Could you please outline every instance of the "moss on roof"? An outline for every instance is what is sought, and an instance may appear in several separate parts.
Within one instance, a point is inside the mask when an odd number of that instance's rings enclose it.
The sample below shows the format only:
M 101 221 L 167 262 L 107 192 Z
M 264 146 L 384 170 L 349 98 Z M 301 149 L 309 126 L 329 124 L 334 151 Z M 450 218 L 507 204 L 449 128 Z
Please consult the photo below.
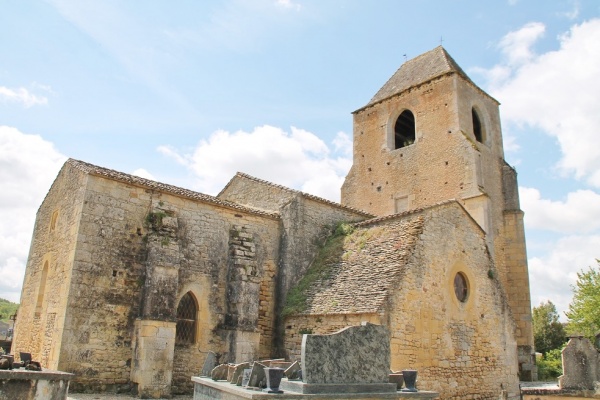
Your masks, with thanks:
M 306 275 L 290 293 L 286 302 L 285 315 L 296 314 L 311 314 L 316 315 L 329 314 L 372 313 L 379 311 L 386 300 L 390 289 L 394 287 L 414 248 L 422 231 L 424 218 L 419 213 L 385 221 L 380 224 L 365 226 L 356 225 L 353 230 L 349 230 L 344 234 L 335 234 L 330 237 L 309 269 Z

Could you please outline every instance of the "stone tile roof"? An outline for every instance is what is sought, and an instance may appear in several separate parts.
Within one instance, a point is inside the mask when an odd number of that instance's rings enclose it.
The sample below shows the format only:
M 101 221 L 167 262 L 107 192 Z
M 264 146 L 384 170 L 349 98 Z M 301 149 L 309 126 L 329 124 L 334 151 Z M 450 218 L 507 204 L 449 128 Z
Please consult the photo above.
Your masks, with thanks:
M 456 73 L 460 75 L 470 83 L 477 87 L 455 61 L 441 45 L 433 49 L 420 55 L 404 63 L 365 106 L 354 112 L 356 112 L 387 99 L 412 87 L 420 85 L 440 76 L 452 73 Z
M 354 232 L 345 238 L 343 252 L 335 264 L 331 265 L 326 277 L 315 281 L 306 292 L 307 307 L 302 314 L 322 315 L 320 314 L 374 313 L 380 311 L 387 298 L 389 290 L 394 288 L 414 248 L 423 229 L 424 219 L 422 213 L 414 213 L 409 215 L 390 217 L 380 220 L 387 222 L 361 227 L 362 223 L 357 224 Z
M 158 182 L 106 168 L 101 167 L 81 161 L 69 158 L 65 163 L 85 173 L 98 176 L 132 185 L 138 186 L 167 193 L 174 195 L 223 207 L 262 216 L 279 219 L 280 215 L 278 213 L 261 210 L 220 199 L 216 197 L 197 192 L 171 185 Z
M 252 176 L 241 172 L 237 172 L 235 176 L 230 180 L 220 192 L 216 197 L 219 197 L 236 178 L 244 178 L 262 184 L 266 185 L 294 194 L 298 194 L 306 198 L 332 206 L 350 211 L 370 218 L 374 217 L 374 215 L 358 209 L 342 205 L 333 201 L 328 200 L 321 197 L 310 194 L 294 189 L 289 188 L 285 186 L 277 184 L 258 178 Z

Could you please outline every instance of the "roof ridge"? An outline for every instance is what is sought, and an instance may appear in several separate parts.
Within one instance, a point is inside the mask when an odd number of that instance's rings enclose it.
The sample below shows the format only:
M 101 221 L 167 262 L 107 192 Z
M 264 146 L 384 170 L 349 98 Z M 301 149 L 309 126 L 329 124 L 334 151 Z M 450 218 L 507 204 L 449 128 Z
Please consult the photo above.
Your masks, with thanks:
M 219 206 L 232 209 L 246 212 L 267 217 L 279 219 L 280 217 L 279 213 L 266 211 L 248 206 L 242 205 L 226 200 L 220 199 L 216 197 L 176 186 L 148 179 L 92 164 L 79 160 L 69 158 L 65 163 L 87 174 L 94 175 L 121 182 L 140 186 L 155 190 L 163 191 L 170 194 L 194 200 L 198 200 Z
M 283 190 L 291 193 L 298 194 L 304 197 L 326 204 L 334 206 L 354 212 L 369 217 L 374 217 L 374 215 L 366 212 L 362 210 L 357 209 L 353 207 L 346 206 L 341 204 L 324 198 L 319 196 L 314 195 L 295 189 L 291 188 L 259 178 L 253 176 L 242 172 L 237 172 L 234 176 L 219 193 L 217 197 L 221 195 L 225 190 L 232 182 L 235 177 L 237 176 L 249 179 L 259 183 L 263 184 Z
M 366 108 L 372 106 L 413 88 L 419 86 L 446 75 L 457 74 L 459 75 L 476 88 L 488 96 L 488 94 L 476 85 L 452 57 L 443 46 L 440 45 L 403 63 L 376 93 L 366 105 L 354 111 L 354 113 L 361 111 Z
M 419 214 L 425 211 L 452 203 L 456 203 L 464 209 L 461 203 L 456 199 L 448 199 L 431 205 L 417 208 L 398 213 L 382 216 L 380 216 L 370 219 L 351 224 L 356 227 L 362 227 L 388 220 L 398 219 L 415 214 Z

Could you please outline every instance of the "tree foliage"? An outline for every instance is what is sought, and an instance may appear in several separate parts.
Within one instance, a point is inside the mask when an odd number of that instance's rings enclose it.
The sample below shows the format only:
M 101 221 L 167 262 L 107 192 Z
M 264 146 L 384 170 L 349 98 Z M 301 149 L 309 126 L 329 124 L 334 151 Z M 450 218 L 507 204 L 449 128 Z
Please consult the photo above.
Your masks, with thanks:
M 561 349 L 557 348 L 549 351 L 540 359 L 537 361 L 538 373 L 538 379 L 542 381 L 547 381 L 555 379 L 559 377 L 563 373 L 562 366 L 562 362 Z
M 559 320 L 559 316 L 555 306 L 551 301 L 543 302 L 537 307 L 533 307 L 533 320 L 534 342 L 536 351 L 545 354 L 552 350 L 561 348 L 566 341 L 566 334 L 564 326 Z
M 14 314 L 18 310 L 19 306 L 19 304 L 10 302 L 10 301 L 0 298 L 0 320 L 5 321 L 5 322 L 9 321 L 9 317 Z
M 578 334 L 586 336 L 593 342 L 595 336 L 600 330 L 600 260 L 596 260 L 598 265 L 595 268 L 591 267 L 586 271 L 581 271 L 576 274 L 578 278 L 576 284 L 572 286 L 573 292 L 573 299 L 569 305 L 569 309 L 566 313 L 568 320 L 567 331 L 571 334 Z

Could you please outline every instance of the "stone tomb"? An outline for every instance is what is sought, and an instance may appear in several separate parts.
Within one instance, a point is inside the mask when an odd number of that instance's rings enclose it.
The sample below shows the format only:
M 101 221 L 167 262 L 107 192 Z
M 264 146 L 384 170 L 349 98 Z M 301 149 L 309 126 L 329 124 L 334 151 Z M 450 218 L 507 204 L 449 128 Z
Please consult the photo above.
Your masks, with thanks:
M 191 377 L 195 385 L 194 400 L 220 399 L 225 400 L 248 399 L 264 399 L 276 396 L 282 399 L 375 399 L 438 398 L 439 394 L 434 392 L 422 391 L 410 393 L 396 391 L 396 384 L 389 383 L 390 363 L 389 333 L 386 327 L 367 323 L 360 326 L 349 327 L 331 335 L 304 335 L 302 345 L 302 381 L 283 379 L 281 383 L 282 394 L 269 394 L 233 385 L 227 382 L 201 377 Z
M 14 369 L 12 370 L 0 370 L 0 399 L 23 400 L 34 400 L 38 399 L 51 400 L 66 400 L 68 394 L 69 382 L 74 378 L 73 374 L 57 371 L 50 370 L 36 371 L 30 371 L 22 369 Z

